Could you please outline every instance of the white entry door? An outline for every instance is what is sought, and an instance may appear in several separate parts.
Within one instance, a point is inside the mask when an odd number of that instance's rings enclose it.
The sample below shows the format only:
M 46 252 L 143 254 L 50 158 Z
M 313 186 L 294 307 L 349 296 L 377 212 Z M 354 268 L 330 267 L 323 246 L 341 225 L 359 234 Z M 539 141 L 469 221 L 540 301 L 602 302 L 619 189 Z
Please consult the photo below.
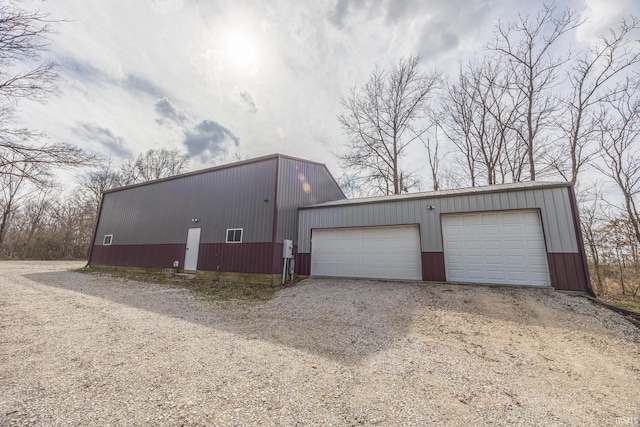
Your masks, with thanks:
M 420 237 L 418 225 L 403 225 L 399 226 L 365 227 L 329 229 L 313 229 L 312 237 L 311 276 L 317 276 L 418 280 L 422 280 Z
M 442 215 L 442 224 L 446 277 L 447 281 L 496 284 L 506 284 L 544 286 L 550 285 L 547 257 L 542 226 L 538 212 L 533 210 L 524 210 L 520 211 L 511 211 Z
M 200 236 L 201 228 L 189 228 L 188 232 L 186 248 L 184 264 L 184 270 L 188 270 L 193 271 L 197 270 L 198 253 L 199 249 Z

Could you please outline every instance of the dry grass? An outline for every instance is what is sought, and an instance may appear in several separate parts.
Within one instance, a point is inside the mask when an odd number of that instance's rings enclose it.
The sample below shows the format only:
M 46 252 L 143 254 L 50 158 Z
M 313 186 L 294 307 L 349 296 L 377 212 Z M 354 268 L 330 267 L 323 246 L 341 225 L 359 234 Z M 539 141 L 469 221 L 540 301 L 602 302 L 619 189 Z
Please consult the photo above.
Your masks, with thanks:
M 187 289 L 202 298 L 211 301 L 231 301 L 262 302 L 270 300 L 281 289 L 292 286 L 295 282 L 282 285 L 257 284 L 227 281 L 201 277 L 188 278 L 174 277 L 168 277 L 163 273 L 155 271 L 149 272 L 120 270 L 105 268 L 91 267 L 74 270 L 82 273 L 123 278 L 147 283 L 151 283 L 173 287 Z
M 618 280 L 612 277 L 604 277 L 601 291 L 596 294 L 598 298 L 609 303 L 640 312 L 640 291 L 637 289 L 638 285 L 633 281 L 628 281 L 626 284 L 626 293 L 623 293 Z M 595 277 L 592 273 L 591 278 L 595 290 Z

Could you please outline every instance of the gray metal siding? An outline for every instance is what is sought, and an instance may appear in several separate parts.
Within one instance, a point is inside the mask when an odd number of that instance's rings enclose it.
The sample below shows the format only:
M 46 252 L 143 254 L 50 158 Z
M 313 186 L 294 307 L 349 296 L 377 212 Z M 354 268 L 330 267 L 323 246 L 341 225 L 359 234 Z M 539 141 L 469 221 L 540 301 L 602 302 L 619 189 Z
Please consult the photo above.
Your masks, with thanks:
M 310 243 L 311 229 L 319 228 L 349 227 L 406 224 L 420 223 L 421 247 L 422 252 L 443 252 L 440 214 L 524 209 L 540 209 L 548 252 L 578 253 L 578 249 L 567 187 L 557 187 L 538 189 L 520 189 L 507 192 L 458 195 L 420 199 L 392 201 L 342 206 L 320 207 L 300 210 L 299 227 L 298 252 L 310 253 Z M 431 205 L 435 206 L 434 211 L 427 208 Z
M 276 157 L 243 165 L 215 170 L 106 193 L 103 200 L 103 205 L 94 243 L 101 245 L 104 234 L 113 234 L 113 245 L 179 243 L 186 242 L 188 227 L 202 227 L 200 243 L 224 243 L 226 228 L 243 228 L 243 242 L 271 242 L 275 199 L 276 171 Z M 198 218 L 197 223 L 190 220 Z
M 344 199 L 344 195 L 324 165 L 306 162 L 284 157 L 280 159 L 278 175 L 278 199 L 277 208 L 278 214 L 276 242 L 280 242 L 284 239 L 292 239 L 296 244 L 297 238 L 298 207 L 328 201 Z

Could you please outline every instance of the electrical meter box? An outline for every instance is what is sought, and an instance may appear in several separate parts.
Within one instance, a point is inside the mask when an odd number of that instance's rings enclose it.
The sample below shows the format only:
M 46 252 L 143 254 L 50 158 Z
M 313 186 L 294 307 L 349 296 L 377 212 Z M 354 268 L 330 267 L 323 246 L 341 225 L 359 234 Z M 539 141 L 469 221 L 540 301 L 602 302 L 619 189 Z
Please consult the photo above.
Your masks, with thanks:
M 288 259 L 294 258 L 293 257 L 293 244 L 292 240 L 285 239 L 283 242 L 283 258 Z

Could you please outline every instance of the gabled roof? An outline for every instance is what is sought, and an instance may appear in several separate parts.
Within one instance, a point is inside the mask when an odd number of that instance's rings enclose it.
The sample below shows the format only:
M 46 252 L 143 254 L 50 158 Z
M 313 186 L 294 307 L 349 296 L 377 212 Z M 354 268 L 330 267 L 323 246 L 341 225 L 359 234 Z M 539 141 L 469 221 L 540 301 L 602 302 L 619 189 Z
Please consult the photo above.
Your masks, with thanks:
M 574 184 L 570 182 L 555 182 L 529 181 L 527 182 L 521 182 L 483 186 L 437 191 L 410 193 L 395 195 L 347 199 L 325 202 L 301 207 L 298 209 L 307 209 L 327 207 L 390 202 L 406 200 L 425 199 L 431 199 L 455 196 L 473 195 L 477 194 L 509 192 L 524 190 L 528 190 L 563 187 L 572 187 Z
M 325 164 L 317 162 L 277 153 L 259 157 L 220 165 L 168 177 L 129 185 L 106 190 L 103 192 L 104 194 L 147 185 L 154 184 L 161 182 L 173 180 L 196 175 L 203 174 L 225 169 L 237 167 L 260 162 L 282 158 L 318 165 L 323 167 L 328 170 Z

